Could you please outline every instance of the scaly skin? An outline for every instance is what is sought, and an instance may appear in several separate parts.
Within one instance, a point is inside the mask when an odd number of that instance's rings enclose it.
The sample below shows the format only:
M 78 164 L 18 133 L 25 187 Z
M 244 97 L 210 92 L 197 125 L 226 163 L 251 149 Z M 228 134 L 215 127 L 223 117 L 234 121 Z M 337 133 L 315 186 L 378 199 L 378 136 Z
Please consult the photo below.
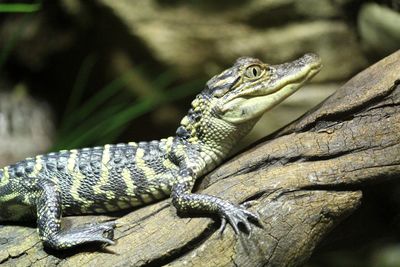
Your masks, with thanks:
M 294 92 L 305 82 L 317 73 L 321 66 L 318 56 L 311 54 L 307 54 L 298 60 L 280 65 L 270 66 L 254 58 L 239 58 L 233 66 L 210 80 L 204 89 L 192 103 L 192 107 L 182 120 L 175 136 L 157 141 L 122 144 L 57 152 L 26 159 L 13 165 L 0 169 L 0 221 L 19 221 L 36 219 L 39 235 L 45 246 L 55 249 L 66 249 L 80 244 L 96 242 L 112 244 L 114 223 L 97 224 L 68 230 L 60 230 L 61 215 L 103 213 L 148 204 L 171 196 L 173 205 L 181 212 L 218 214 L 222 219 L 222 229 L 227 221 L 238 234 L 238 224 L 242 223 L 248 232 L 252 232 L 250 221 L 258 221 L 258 216 L 241 207 L 213 196 L 191 193 L 195 180 L 221 163 L 240 139 L 248 133 L 263 113 L 282 101 Z

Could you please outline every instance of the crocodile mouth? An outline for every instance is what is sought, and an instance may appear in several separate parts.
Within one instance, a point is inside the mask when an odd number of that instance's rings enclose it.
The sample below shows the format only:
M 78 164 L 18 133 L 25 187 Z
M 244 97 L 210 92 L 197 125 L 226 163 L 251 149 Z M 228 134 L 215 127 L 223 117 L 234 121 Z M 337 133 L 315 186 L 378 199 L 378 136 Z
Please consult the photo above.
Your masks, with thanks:
M 293 80 L 289 80 L 281 85 L 276 87 L 272 90 L 251 90 L 245 91 L 244 90 L 243 95 L 237 97 L 237 98 L 241 98 L 248 99 L 256 97 L 268 96 L 280 91 L 280 90 L 284 90 L 289 86 L 295 86 L 299 87 L 306 82 L 316 75 L 321 69 L 323 65 L 317 65 L 315 66 L 311 66 L 306 74 L 302 76 L 294 78 Z
M 295 85 L 300 86 L 313 77 L 321 70 L 322 66 L 320 58 L 316 55 L 312 54 L 306 54 L 306 55 L 292 63 L 288 63 L 276 66 L 272 66 L 275 70 L 275 78 L 273 75 L 271 80 L 270 85 L 265 88 L 255 90 L 251 88 L 240 93 L 234 98 L 242 98 L 249 99 L 255 97 L 271 95 L 281 90 L 284 90 L 286 86 L 291 86 Z M 299 61 L 305 61 L 301 66 L 296 66 Z M 293 64 L 295 67 L 287 67 Z M 308 60 L 303 59 L 308 57 Z
M 260 83 L 260 85 L 241 92 L 224 104 L 221 108 L 221 110 L 225 119 L 232 122 L 239 122 L 258 117 L 278 104 L 295 92 L 306 82 L 318 73 L 322 67 L 321 60 L 317 55 L 311 54 L 307 54 L 299 59 L 292 62 L 274 66 L 271 66 L 274 72 L 273 72 L 270 80 L 265 85 Z
M 322 67 L 321 63 L 320 65 L 311 66 L 308 70 L 306 74 L 295 79 L 289 80 L 278 87 L 276 87 L 272 90 L 261 90 L 244 92 L 240 95 L 233 98 L 221 108 L 221 112 L 226 112 L 234 106 L 249 101 L 248 105 L 252 105 L 258 103 L 263 103 L 267 106 L 269 106 L 279 99 L 281 97 L 285 96 L 285 98 L 289 96 L 293 93 L 306 82 L 316 75 Z M 277 104 L 282 101 L 280 101 L 275 104 Z

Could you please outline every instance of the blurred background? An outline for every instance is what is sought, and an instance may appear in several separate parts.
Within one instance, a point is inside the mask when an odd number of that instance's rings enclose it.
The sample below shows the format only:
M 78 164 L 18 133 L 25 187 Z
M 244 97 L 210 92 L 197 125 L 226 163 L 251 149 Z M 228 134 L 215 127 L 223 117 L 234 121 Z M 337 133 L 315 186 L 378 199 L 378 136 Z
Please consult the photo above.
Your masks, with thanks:
M 319 103 L 359 71 L 400 48 L 400 0 L 374 1 L 350 0 L 220 0 L 152 0 L 142 1 L 120 0 L 88 0 L 32 1 L 0 0 L 0 167 L 43 152 L 122 142 L 151 140 L 173 135 L 180 120 L 188 110 L 191 100 L 201 90 L 208 79 L 231 65 L 239 56 L 253 56 L 272 64 L 292 60 L 308 52 L 314 52 L 322 57 L 324 68 L 308 85 L 265 116 L 241 145 L 239 149 L 283 126 Z M 399 234 L 397 215 L 383 220 L 393 226 L 391 233 L 376 242 L 364 241 L 365 229 L 358 235 L 358 243 L 347 242 L 346 235 L 327 244 L 322 244 L 310 261 L 309 266 L 400 266 L 400 245 L 388 237 Z M 386 205 L 394 205 L 399 201 L 394 198 Z

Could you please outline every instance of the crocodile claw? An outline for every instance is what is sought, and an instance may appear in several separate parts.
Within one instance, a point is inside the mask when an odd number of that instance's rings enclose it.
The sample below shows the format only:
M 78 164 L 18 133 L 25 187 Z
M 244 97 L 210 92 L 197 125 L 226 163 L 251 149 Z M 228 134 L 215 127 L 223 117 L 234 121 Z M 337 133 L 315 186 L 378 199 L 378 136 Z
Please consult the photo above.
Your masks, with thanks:
M 101 243 L 107 245 L 112 245 L 116 243 L 112 240 L 114 236 L 114 229 L 117 225 L 113 222 L 107 222 L 105 223 L 95 223 L 68 230 L 64 230 L 54 237 L 48 240 L 44 240 L 46 246 L 55 249 L 65 249 L 69 248 L 73 246 L 80 245 L 87 243 Z
M 251 230 L 251 225 L 249 221 L 255 221 L 258 225 L 260 221 L 259 216 L 247 210 L 241 206 L 235 206 L 231 204 L 225 206 L 222 211 L 221 226 L 219 231 L 221 236 L 226 227 L 227 221 L 231 225 L 236 235 L 240 234 L 239 224 L 244 226 L 246 232 L 251 236 L 252 228 Z

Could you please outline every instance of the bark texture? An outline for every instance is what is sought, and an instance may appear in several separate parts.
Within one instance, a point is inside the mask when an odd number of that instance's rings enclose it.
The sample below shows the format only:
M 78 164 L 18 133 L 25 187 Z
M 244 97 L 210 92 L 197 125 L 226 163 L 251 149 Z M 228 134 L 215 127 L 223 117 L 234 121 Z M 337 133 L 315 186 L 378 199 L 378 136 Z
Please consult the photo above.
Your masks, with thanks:
M 295 266 L 303 264 L 309 258 L 317 244 L 336 226 L 360 205 L 364 190 L 374 184 L 390 182 L 400 177 L 400 50 L 357 75 L 321 104 L 293 123 L 261 141 L 256 145 L 227 162 L 199 182 L 198 190 L 238 203 L 245 203 L 249 209 L 261 215 L 263 227 L 255 227 L 251 237 L 244 235 L 236 237 L 229 225 L 221 238 L 218 231 L 219 222 L 208 218 L 179 218 L 168 200 L 145 207 L 119 217 L 115 236 L 117 244 L 101 250 L 91 247 L 65 252 L 44 251 L 35 229 L 23 226 L 0 226 L 0 263 L 12 266 L 56 266 L 80 266 L 85 265 L 116 266 Z M 65 217 L 66 227 L 96 220 L 100 221 L 111 218 L 104 216 Z

